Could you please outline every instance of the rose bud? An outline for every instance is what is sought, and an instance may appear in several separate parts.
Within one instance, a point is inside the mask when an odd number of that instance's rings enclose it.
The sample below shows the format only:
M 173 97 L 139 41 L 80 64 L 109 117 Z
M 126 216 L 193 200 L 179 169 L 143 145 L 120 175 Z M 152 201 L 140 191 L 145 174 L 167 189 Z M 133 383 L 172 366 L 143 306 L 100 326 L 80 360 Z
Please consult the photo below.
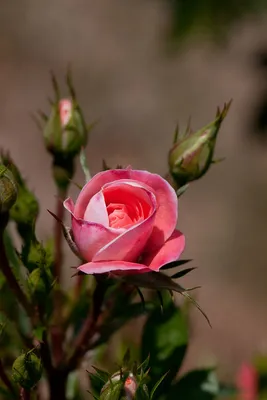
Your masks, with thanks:
M 70 96 L 69 98 L 61 98 L 60 91 L 55 77 L 52 73 L 52 82 L 55 94 L 55 99 L 51 102 L 51 111 L 49 116 L 40 111 L 39 118 L 34 118 L 39 128 L 43 133 L 46 148 L 53 155 L 53 171 L 55 182 L 59 188 L 64 189 L 68 186 L 69 182 L 73 175 L 74 171 L 74 159 L 76 155 L 80 153 L 81 149 L 86 146 L 88 133 L 91 128 L 86 125 L 81 109 L 78 103 L 69 71 L 66 78 Z
M 176 227 L 178 215 L 178 200 L 175 192 L 169 183 L 160 176 L 146 171 L 134 170 L 129 168 L 103 171 L 97 174 L 85 184 L 75 203 L 69 198 L 64 202 L 64 206 L 71 213 L 72 227 L 71 236 L 76 248 L 84 262 L 77 270 L 87 274 L 94 274 L 118 271 L 125 273 L 131 271 L 138 273 L 157 271 L 164 265 L 178 259 L 183 251 L 185 244 L 184 236 Z
M 213 156 L 218 132 L 222 122 L 227 115 L 231 102 L 225 104 L 222 110 L 218 109 L 215 120 L 200 130 L 193 133 L 189 126 L 184 134 L 179 134 L 178 128 L 175 133 L 174 144 L 169 153 L 169 171 L 173 179 L 174 186 L 178 189 L 187 184 L 188 182 L 196 180 L 202 177 L 207 171 L 212 163 L 214 163 Z
M 124 389 L 127 399 L 127 400 L 131 400 L 134 399 L 137 388 L 137 384 L 136 380 L 133 375 L 134 374 L 129 374 L 128 378 L 126 378 L 124 385 Z
M 17 184 L 11 171 L 4 165 L 0 165 L 0 214 L 8 212 L 12 206 L 13 206 L 16 201 L 17 197 Z
M 62 99 L 55 102 L 52 106 L 52 110 L 44 129 L 44 138 L 47 149 L 54 155 L 63 155 L 73 157 L 80 152 L 81 148 L 86 145 L 87 137 L 87 130 L 81 110 L 77 103 L 74 99 Z

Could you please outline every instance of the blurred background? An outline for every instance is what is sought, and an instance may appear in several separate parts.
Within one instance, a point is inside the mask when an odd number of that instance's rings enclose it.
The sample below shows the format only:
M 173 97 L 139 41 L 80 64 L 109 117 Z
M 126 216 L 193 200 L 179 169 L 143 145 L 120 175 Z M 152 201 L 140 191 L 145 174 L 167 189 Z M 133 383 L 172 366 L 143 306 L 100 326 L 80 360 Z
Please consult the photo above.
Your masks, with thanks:
M 51 156 L 45 152 L 41 135 L 31 119 L 31 113 L 40 108 L 49 112 L 47 97 L 52 94 L 49 73 L 51 68 L 60 79 L 65 75 L 67 64 L 71 63 L 78 97 L 88 122 L 99 118 L 99 122 L 92 132 L 87 152 L 91 173 L 101 170 L 103 157 L 113 167 L 117 164 L 129 165 L 161 174 L 167 173 L 167 157 L 176 123 L 186 127 L 188 116 L 192 117 L 192 127 L 197 130 L 215 118 L 216 107 L 233 98 L 233 104 L 219 134 L 216 150 L 217 157 L 227 157 L 224 162 L 214 166 L 202 180 L 192 184 L 180 200 L 179 215 L 179 228 L 185 233 L 187 242 L 184 258 L 193 258 L 198 270 L 184 279 L 185 286 L 202 285 L 196 297 L 212 322 L 212 331 L 198 311 L 192 310 L 192 340 L 184 368 L 217 362 L 221 378 L 231 379 L 242 362 L 248 361 L 256 354 L 267 351 L 267 154 L 267 2 L 263 0 L 238 0 L 219 2 L 215 0 L 58 0 L 43 3 L 39 0 L 7 1 L 1 0 L 0 23 L 0 95 L 1 147 L 7 148 L 41 201 L 42 210 L 38 223 L 39 236 L 45 239 L 51 234 L 53 221 L 45 209 L 54 210 L 56 191 L 50 175 Z M 67 248 L 65 286 L 71 285 L 70 266 L 76 263 Z M 82 173 L 77 171 L 76 182 L 83 182 Z M 75 198 L 77 192 L 74 187 L 71 195 Z

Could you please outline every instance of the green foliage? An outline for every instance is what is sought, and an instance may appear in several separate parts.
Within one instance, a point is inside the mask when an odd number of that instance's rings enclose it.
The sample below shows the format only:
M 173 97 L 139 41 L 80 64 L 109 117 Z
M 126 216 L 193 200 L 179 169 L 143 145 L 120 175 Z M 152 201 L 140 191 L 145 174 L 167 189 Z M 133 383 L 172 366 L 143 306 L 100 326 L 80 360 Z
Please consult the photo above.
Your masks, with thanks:
M 188 37 L 193 35 L 203 37 L 203 34 L 207 35 L 216 40 L 226 39 L 230 28 L 234 23 L 238 23 L 244 16 L 253 14 L 260 15 L 264 11 L 266 11 L 266 3 L 262 0 L 238 0 L 234 1 L 228 0 L 218 2 L 211 0 L 168 0 L 164 3 L 170 6 L 169 7 L 171 14 L 170 38 L 174 40 L 177 44 L 180 43 Z
M 12 368 L 12 373 L 14 381 L 18 383 L 22 387 L 26 389 L 30 389 L 34 387 L 38 382 L 41 378 L 43 370 L 43 367 L 40 359 L 36 355 L 33 351 L 20 355 L 14 362 Z
M 161 385 L 160 390 L 157 392 L 161 393 L 168 388 L 178 372 L 184 358 L 188 342 L 188 328 L 186 318 L 181 309 L 176 307 L 170 299 L 164 306 L 163 311 L 158 307 L 150 314 L 144 327 L 141 350 L 142 359 L 146 358 L 149 353 L 150 357 L 150 378 L 149 387 L 152 388 L 161 378 L 166 373 L 168 373 Z
M 212 400 L 216 398 L 220 391 L 219 384 L 215 372 L 211 369 L 205 369 L 201 370 L 195 370 L 190 372 L 182 377 L 176 384 L 172 386 L 170 390 L 165 397 L 165 400 L 175 400 L 180 398 L 190 400 Z

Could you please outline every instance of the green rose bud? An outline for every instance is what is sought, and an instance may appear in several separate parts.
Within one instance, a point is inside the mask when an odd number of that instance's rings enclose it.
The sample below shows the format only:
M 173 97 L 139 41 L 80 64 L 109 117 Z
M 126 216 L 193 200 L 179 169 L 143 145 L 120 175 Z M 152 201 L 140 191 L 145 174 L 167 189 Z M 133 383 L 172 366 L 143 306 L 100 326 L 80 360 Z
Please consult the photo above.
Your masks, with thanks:
M 43 368 L 40 359 L 31 351 L 18 357 L 14 362 L 12 368 L 12 375 L 15 382 L 19 384 L 23 388 L 28 390 L 34 387 L 42 377 Z
M 87 128 L 80 108 L 75 99 L 61 99 L 53 104 L 51 113 L 44 128 L 44 137 L 46 146 L 49 152 L 50 152 L 54 155 L 63 155 L 73 157 L 80 152 L 81 148 L 85 146 L 87 141 Z
M 10 216 L 12 220 L 16 223 L 19 233 L 24 241 L 28 236 L 32 234 L 33 226 L 37 218 L 39 211 L 39 205 L 37 200 L 35 196 L 28 188 L 17 167 L 14 163 L 8 153 L 1 153 L 0 157 L 2 162 L 4 166 L 8 166 L 14 177 L 17 183 L 17 199 L 14 205 L 10 210 Z
M 214 163 L 213 156 L 218 132 L 222 122 L 226 116 L 230 107 L 231 103 L 230 101 L 229 103 L 225 104 L 222 110 L 218 109 L 215 120 L 200 130 L 194 133 L 188 128 L 184 134 L 180 135 L 178 129 L 175 134 L 174 144 L 169 153 L 169 170 L 177 189 L 187 184 L 188 182 L 196 180 L 202 177 L 208 170 L 212 163 Z
M 16 202 L 17 196 L 17 185 L 13 175 L 11 171 L 4 165 L 0 165 L 0 213 L 5 213 L 10 210 L 10 209 L 14 204 Z
M 76 155 L 80 153 L 81 149 L 86 146 L 87 142 L 88 132 L 91 128 L 86 125 L 81 108 L 78 104 L 70 73 L 69 71 L 66 78 L 67 85 L 70 93 L 69 98 L 61 98 L 60 91 L 56 79 L 53 74 L 52 79 L 55 95 L 54 101 L 51 101 L 51 109 L 49 117 L 42 112 L 38 112 L 41 118 L 41 122 L 37 121 L 38 126 L 42 131 L 46 148 L 53 155 L 53 173 L 56 184 L 61 189 L 65 190 L 74 173 L 74 159 Z

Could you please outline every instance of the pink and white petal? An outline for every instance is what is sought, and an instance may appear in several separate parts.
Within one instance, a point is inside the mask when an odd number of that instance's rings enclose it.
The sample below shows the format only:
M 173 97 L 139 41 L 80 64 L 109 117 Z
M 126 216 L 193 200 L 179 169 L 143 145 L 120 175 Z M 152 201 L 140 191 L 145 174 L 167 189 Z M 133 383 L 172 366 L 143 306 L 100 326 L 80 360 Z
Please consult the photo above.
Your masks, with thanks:
M 142 260 L 143 264 L 147 265 L 151 270 L 158 271 L 164 265 L 171 262 L 178 260 L 183 251 L 185 247 L 185 238 L 183 234 L 179 231 L 175 230 L 171 236 L 164 244 L 161 248 L 156 251 L 153 251 L 150 253 L 145 254 Z
M 110 226 L 109 225 L 109 219 L 108 215 L 104 196 L 102 190 L 101 190 L 92 197 L 87 206 L 85 210 L 85 212 L 83 218 L 85 221 L 98 223 L 106 227 Z
M 142 253 L 145 247 L 153 229 L 156 213 L 156 209 L 154 209 L 151 214 L 148 218 L 133 226 L 98 251 L 93 258 L 93 261 L 117 261 L 122 260 L 130 262 L 136 261 Z
M 134 170 L 130 170 L 131 179 L 138 181 L 143 183 L 152 189 L 156 197 L 158 209 L 155 221 L 155 226 L 151 236 L 149 240 L 149 245 L 156 248 L 162 245 L 171 235 L 175 228 L 177 224 L 178 214 L 178 201 L 177 196 L 174 190 L 168 182 L 160 176 L 156 174 L 152 174 L 146 171 Z
M 121 261 L 102 261 L 100 262 L 90 262 L 82 265 L 77 268 L 80 271 L 86 274 L 97 274 L 118 271 L 123 271 L 127 272 L 132 271 L 137 271 L 141 272 L 143 271 L 147 272 L 147 267 L 144 265 L 136 263 Z
M 96 193 L 100 191 L 103 186 L 108 183 L 116 181 L 122 179 L 129 179 L 131 170 L 121 169 L 112 170 L 104 171 L 98 173 L 84 186 L 79 195 L 76 202 L 75 207 L 74 213 L 77 218 L 83 218 L 84 213 L 87 206 L 90 200 Z
M 78 219 L 77 220 L 73 215 L 72 220 L 72 229 L 74 240 L 82 257 L 87 261 L 91 261 L 97 252 L 109 243 L 113 241 L 121 233 L 114 230 L 108 229 L 102 225 L 95 223 L 91 223 Z

